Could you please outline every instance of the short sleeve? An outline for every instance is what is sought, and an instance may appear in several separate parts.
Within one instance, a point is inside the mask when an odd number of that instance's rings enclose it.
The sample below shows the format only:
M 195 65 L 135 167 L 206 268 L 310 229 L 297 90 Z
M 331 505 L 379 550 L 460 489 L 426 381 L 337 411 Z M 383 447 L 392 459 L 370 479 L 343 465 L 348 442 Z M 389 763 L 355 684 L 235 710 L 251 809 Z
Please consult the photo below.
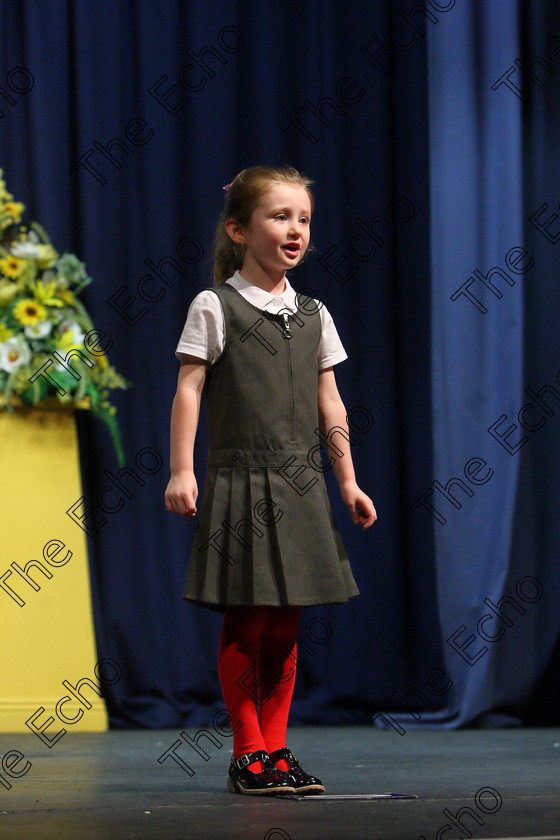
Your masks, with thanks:
M 217 360 L 223 351 L 225 330 L 223 311 L 218 296 L 209 290 L 204 290 L 195 296 L 189 307 L 185 324 L 174 355 L 181 361 L 184 354 L 192 355 L 204 359 L 212 364 Z
M 318 369 L 321 370 L 341 362 L 348 358 L 337 331 L 333 320 L 325 305 L 323 303 L 320 309 L 322 332 L 318 350 Z

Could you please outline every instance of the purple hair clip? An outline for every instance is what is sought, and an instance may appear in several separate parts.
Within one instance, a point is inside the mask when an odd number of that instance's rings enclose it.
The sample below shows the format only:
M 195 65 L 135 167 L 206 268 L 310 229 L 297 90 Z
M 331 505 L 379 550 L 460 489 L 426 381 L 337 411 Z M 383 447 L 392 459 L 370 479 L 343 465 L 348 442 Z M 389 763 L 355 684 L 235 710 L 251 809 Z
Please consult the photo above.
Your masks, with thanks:
M 223 189 L 223 190 L 227 192 L 225 193 L 229 192 L 230 189 L 232 185 L 233 181 L 229 184 L 224 186 Z

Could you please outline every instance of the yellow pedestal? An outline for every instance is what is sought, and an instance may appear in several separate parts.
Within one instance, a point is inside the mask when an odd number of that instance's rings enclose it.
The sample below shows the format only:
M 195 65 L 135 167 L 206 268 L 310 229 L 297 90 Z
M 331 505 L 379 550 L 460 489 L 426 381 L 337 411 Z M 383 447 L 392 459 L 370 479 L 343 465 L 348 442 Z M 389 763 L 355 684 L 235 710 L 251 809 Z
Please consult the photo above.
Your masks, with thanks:
M 31 732 L 24 723 L 42 707 L 45 711 L 35 718 L 35 726 L 40 729 L 51 716 L 54 720 L 44 734 L 51 738 L 60 731 L 103 731 L 107 729 L 107 715 L 104 702 L 85 682 L 80 690 L 87 703 L 80 703 L 61 683 L 66 680 L 74 687 L 85 678 L 100 686 L 94 670 L 97 662 L 92 616 L 86 540 L 84 532 L 66 514 L 66 510 L 82 496 L 76 430 L 73 410 L 56 407 L 52 409 L 17 408 L 12 412 L 0 410 L 0 514 L 2 522 L 0 564 L 0 732 Z M 61 707 L 64 718 L 80 718 L 71 725 L 60 720 L 56 711 L 58 700 L 68 695 L 72 700 Z M 26 567 L 31 560 L 40 562 L 47 575 L 37 565 Z M 22 577 L 25 573 L 35 583 L 36 589 Z M 111 671 L 100 674 L 107 679 L 112 679 Z

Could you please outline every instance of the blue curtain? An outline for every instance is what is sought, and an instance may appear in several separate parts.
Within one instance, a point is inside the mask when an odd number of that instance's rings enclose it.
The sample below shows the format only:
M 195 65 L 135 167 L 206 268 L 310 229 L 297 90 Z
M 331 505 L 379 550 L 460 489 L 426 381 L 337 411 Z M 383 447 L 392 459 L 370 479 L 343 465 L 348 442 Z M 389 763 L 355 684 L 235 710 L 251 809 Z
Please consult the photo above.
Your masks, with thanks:
M 349 359 L 335 368 L 339 389 L 354 425 L 354 459 L 358 483 L 373 499 L 380 519 L 367 533 L 353 527 L 332 475 L 326 475 L 333 508 L 362 595 L 347 605 L 305 609 L 291 723 L 372 724 L 405 733 L 409 728 L 558 724 L 559 612 L 557 608 L 560 357 L 558 353 L 558 187 L 560 23 L 552 0 L 430 0 L 425 4 L 357 1 L 349 6 L 311 0 L 289 15 L 281 4 L 139 0 L 136 4 L 9 0 L 0 6 L 0 162 L 10 191 L 48 231 L 57 250 L 77 252 L 94 278 L 83 297 L 95 323 L 114 342 L 109 358 L 134 386 L 115 395 L 128 470 L 124 508 L 110 515 L 95 508 L 97 494 L 118 469 L 107 431 L 84 413 L 77 414 L 84 495 L 93 507 L 88 539 L 98 657 L 111 657 L 122 666 L 122 679 L 105 689 L 112 727 L 204 726 L 223 705 L 215 664 L 221 617 L 181 600 L 194 524 L 168 515 L 162 498 L 168 478 L 169 420 L 178 367 L 173 353 L 192 297 L 211 283 L 211 244 L 226 185 L 241 168 L 258 163 L 293 164 L 315 179 L 316 209 L 311 232 L 318 254 L 290 276 L 295 288 L 311 289 L 331 310 Z M 202 414 L 194 467 L 202 496 L 208 436 Z M 76 501 L 61 498 L 61 516 Z

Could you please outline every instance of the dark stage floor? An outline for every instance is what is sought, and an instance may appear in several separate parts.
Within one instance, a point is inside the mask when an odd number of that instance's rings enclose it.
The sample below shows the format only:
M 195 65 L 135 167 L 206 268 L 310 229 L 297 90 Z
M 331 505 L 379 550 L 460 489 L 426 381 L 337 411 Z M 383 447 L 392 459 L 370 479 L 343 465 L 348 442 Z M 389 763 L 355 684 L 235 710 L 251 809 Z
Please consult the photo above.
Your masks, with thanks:
M 364 727 L 292 727 L 289 742 L 304 768 L 322 778 L 329 794 L 413 793 L 419 798 L 410 800 L 283 800 L 276 797 L 249 797 L 226 792 L 225 777 L 231 749 L 229 740 L 218 734 L 221 749 L 204 739 L 200 743 L 210 757 L 207 761 L 185 742 L 176 751 L 194 775 L 169 758 L 160 764 L 157 760 L 179 737 L 179 730 L 118 731 L 89 736 L 70 732 L 50 749 L 34 735 L 0 735 L 0 756 L 4 756 L 3 778 L 13 785 L 10 790 L 0 784 L 0 837 L 4 840 L 53 840 L 73 838 L 92 840 L 197 838 L 259 840 L 400 840 L 478 838 L 560 838 L 560 729 L 441 732 L 384 732 Z M 12 779 L 5 773 L 26 767 L 5 754 L 17 749 L 32 763 L 26 775 Z

